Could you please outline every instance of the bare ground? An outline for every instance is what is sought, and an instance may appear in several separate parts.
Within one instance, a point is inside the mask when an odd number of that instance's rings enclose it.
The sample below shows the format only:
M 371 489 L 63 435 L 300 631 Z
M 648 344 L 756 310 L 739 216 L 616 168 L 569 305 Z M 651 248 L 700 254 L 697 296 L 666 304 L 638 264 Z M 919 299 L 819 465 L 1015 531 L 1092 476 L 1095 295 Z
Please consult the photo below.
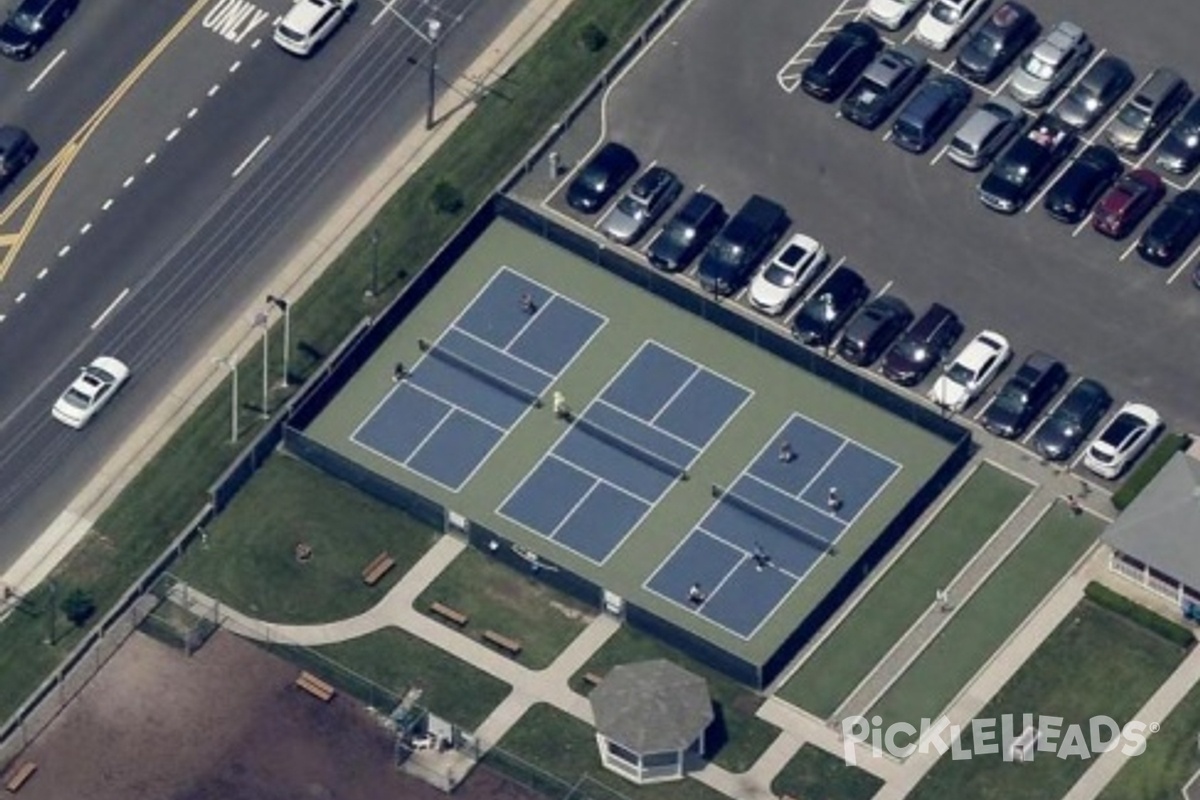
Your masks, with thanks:
M 80 796 L 95 800 L 379 800 L 385 798 L 428 800 L 447 797 L 438 790 L 394 769 L 391 733 L 381 727 L 360 705 L 342 693 L 327 705 L 294 687 L 297 667 L 221 630 L 192 657 L 136 632 L 77 697 L 20 758 L 35 760 L 40 769 L 20 792 L 21 800 L 59 800 Z M 453 795 L 468 800 L 537 800 L 538 796 L 479 766 Z

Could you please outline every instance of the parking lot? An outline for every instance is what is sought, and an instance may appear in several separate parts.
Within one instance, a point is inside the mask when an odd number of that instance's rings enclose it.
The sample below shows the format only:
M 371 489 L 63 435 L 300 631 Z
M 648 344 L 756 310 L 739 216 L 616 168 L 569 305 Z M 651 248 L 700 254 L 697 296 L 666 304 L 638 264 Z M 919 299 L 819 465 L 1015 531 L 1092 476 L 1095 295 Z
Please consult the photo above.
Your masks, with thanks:
M 750 194 L 760 193 L 785 205 L 793 221 L 792 231 L 812 235 L 830 251 L 832 265 L 844 260 L 863 274 L 874 291 L 902 296 L 918 313 L 936 300 L 958 311 L 970 334 L 985 327 L 1003 332 L 1015 346 L 1015 363 L 1037 348 L 1064 359 L 1075 377 L 1092 376 L 1107 384 L 1118 403 L 1139 399 L 1157 407 L 1171 428 L 1197 429 L 1200 415 L 1187 399 L 1200 392 L 1191 339 L 1200 309 L 1200 295 L 1189 280 L 1198 259 L 1194 247 L 1169 270 L 1149 266 L 1131 251 L 1144 222 L 1124 241 L 1110 241 L 1083 226 L 1065 226 L 1044 214 L 1037 194 L 1028 212 L 1005 218 L 981 206 L 974 191 L 982 175 L 967 173 L 941 157 L 949 133 L 925 156 L 911 156 L 885 141 L 889 123 L 870 133 L 837 118 L 836 107 L 806 97 L 792 80 L 836 28 L 861 14 L 865 1 L 799 5 L 782 0 L 757 2 L 753 11 L 719 0 L 695 0 L 604 96 L 593 130 L 571 134 L 589 147 L 611 138 L 631 146 L 645 164 L 656 161 L 677 172 L 691 190 L 701 184 L 734 211 Z M 1047 29 L 1063 18 L 1082 24 L 1097 45 L 1093 58 L 1109 51 L 1129 61 L 1140 81 L 1152 68 L 1169 65 L 1191 82 L 1200 81 L 1193 36 L 1200 10 L 1181 0 L 1156 2 L 1153 15 L 1115 0 L 1029 3 Z M 573 216 L 562 201 L 562 185 L 535 198 L 553 213 Z M 947 53 L 931 54 L 934 64 L 949 66 L 962 39 Z M 1171 178 L 1175 190 L 1198 183 L 1195 175 Z M 914 22 L 887 38 L 910 39 Z M 967 412 L 977 416 L 986 405 L 986 397 Z M 602 215 L 576 220 L 594 227 Z M 585 153 L 566 153 L 574 164 Z M 977 88 L 975 104 L 988 96 Z

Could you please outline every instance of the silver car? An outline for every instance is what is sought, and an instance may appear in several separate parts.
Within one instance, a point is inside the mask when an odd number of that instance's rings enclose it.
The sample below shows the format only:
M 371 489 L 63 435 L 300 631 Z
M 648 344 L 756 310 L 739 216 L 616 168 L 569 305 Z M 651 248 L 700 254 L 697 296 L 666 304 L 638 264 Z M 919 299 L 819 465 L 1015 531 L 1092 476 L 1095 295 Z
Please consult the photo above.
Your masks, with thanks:
M 1003 96 L 997 96 L 977 108 L 954 135 L 946 153 L 954 163 L 968 170 L 978 170 L 987 165 L 1024 126 L 1026 119 L 1023 109 L 1011 99 Z
M 1009 92 L 1018 102 L 1031 107 L 1043 105 L 1084 65 L 1095 48 L 1081 27 L 1069 21 L 1064 21 L 1057 24 L 1047 36 L 1035 46 L 1015 73 L 1009 85 Z
M 1185 80 L 1172 70 L 1161 68 L 1155 70 L 1121 109 L 1106 131 L 1107 138 L 1114 148 L 1124 152 L 1137 153 L 1145 151 L 1192 97 L 1192 92 Z
M 607 216 L 601 226 L 601 232 L 614 241 L 627 245 L 636 242 L 675 201 L 681 193 L 682 184 L 674 173 L 660 166 L 652 166 L 636 180 L 630 189 Z

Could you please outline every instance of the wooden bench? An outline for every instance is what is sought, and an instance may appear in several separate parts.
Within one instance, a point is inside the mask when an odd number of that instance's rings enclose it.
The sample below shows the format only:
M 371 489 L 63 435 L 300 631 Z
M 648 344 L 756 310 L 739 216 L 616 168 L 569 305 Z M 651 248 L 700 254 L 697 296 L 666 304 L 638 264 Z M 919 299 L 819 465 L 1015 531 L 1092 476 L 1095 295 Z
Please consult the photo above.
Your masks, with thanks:
M 432 613 L 448 622 L 452 623 L 458 627 L 463 627 L 468 623 L 469 619 L 467 615 L 439 602 L 431 603 L 429 608 Z
M 17 793 L 21 788 L 34 774 L 38 770 L 38 765 L 32 761 L 26 761 L 9 773 L 6 783 L 6 789 L 11 793 Z
M 296 681 L 297 686 L 323 702 L 329 703 L 336 693 L 333 687 L 316 676 L 306 671 L 302 671 Z
M 500 634 L 491 630 L 487 630 L 482 635 L 484 641 L 506 652 L 510 655 L 514 657 L 518 656 L 522 650 L 522 646 L 520 642 Z
M 386 550 L 372 560 L 364 569 L 362 573 L 363 581 L 369 586 L 373 586 L 379 582 L 395 565 L 395 561 Z
M 604 678 L 601 676 L 591 672 L 587 672 L 583 677 L 584 682 L 593 687 L 599 686 L 603 682 Z

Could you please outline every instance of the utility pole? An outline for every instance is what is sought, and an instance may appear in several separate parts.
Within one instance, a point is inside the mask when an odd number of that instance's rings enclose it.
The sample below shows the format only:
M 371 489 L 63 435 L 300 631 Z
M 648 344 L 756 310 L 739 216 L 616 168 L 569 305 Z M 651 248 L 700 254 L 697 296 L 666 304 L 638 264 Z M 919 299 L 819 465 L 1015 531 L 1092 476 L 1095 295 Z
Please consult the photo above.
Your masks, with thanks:
M 224 366 L 230 371 L 232 378 L 231 409 L 231 443 L 236 444 L 239 433 L 239 398 L 238 371 L 236 362 L 230 357 L 214 358 L 214 363 Z
M 281 384 L 282 388 L 288 388 L 289 382 L 290 325 L 290 302 L 276 295 L 268 295 L 266 301 L 282 312 L 284 321 L 283 348 L 283 374 Z
M 259 311 L 256 315 L 254 321 L 254 327 L 262 327 L 262 343 L 263 349 L 262 358 L 263 362 L 262 377 L 262 396 L 261 415 L 263 419 L 269 419 L 269 318 L 266 312 Z
M 438 46 L 441 24 L 438 20 L 431 18 L 426 20 L 426 36 L 431 48 L 430 53 L 428 77 L 428 100 L 426 124 L 426 130 L 432 130 L 436 123 L 435 112 L 437 69 Z

